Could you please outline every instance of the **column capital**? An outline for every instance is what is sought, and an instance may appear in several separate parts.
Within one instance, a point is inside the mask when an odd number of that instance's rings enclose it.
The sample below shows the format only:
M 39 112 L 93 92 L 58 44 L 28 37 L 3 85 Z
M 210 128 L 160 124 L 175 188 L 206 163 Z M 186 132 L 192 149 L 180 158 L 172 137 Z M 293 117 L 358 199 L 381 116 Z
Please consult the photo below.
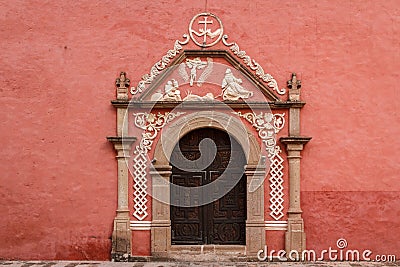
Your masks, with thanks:
M 281 143 L 285 144 L 288 151 L 302 151 L 304 147 L 304 145 L 308 143 L 312 138 L 313 137 L 299 136 L 291 136 L 289 137 L 281 137 L 280 140 Z
M 109 136 L 107 137 L 106 137 L 108 141 L 114 144 L 125 144 L 130 145 L 138 139 L 136 137 L 128 136 L 124 137 L 118 136 Z
M 114 145 L 114 148 L 117 152 L 121 150 L 131 150 L 131 148 L 132 144 L 138 139 L 135 137 L 129 137 L 131 136 L 125 137 L 114 136 L 110 136 L 106 139 Z

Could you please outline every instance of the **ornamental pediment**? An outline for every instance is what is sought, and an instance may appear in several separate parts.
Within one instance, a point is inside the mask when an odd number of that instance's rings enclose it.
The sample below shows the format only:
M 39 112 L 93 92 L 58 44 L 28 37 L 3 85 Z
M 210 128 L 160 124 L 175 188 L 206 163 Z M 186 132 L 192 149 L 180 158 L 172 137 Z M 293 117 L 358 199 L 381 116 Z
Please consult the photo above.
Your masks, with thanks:
M 279 88 L 275 79 L 262 68 L 260 64 L 240 49 L 238 43 L 228 41 L 228 36 L 224 32 L 224 28 L 220 19 L 212 13 L 202 13 L 195 16 L 190 22 L 188 32 L 183 35 L 184 40 L 176 40 L 172 49 L 167 52 L 162 58 L 151 67 L 149 73 L 145 74 L 136 86 L 132 86 L 130 90 L 132 96 L 132 100 L 142 102 L 211 102 L 215 101 L 252 102 L 281 102 L 279 95 L 284 95 L 287 90 Z M 200 48 L 196 50 L 184 49 L 190 42 Z M 214 45 L 219 50 L 211 50 Z
M 199 102 L 222 101 L 270 102 L 279 101 L 279 97 L 255 76 L 246 66 L 242 64 L 228 52 L 224 50 L 184 50 L 165 70 L 156 77 L 144 92 L 140 94 L 137 100 L 144 102 L 148 101 L 157 102 L 179 102 L 194 101 Z

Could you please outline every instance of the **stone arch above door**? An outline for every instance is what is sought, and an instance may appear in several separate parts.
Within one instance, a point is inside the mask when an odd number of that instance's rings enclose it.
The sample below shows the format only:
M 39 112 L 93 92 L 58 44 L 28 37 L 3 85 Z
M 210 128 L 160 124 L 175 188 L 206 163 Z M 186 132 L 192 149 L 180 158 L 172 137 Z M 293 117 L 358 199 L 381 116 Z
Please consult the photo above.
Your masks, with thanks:
M 169 164 L 169 158 L 173 149 L 178 141 L 186 134 L 195 129 L 208 128 L 214 128 L 225 131 L 236 139 L 243 148 L 246 157 L 247 163 L 245 170 L 248 186 L 252 179 L 263 179 L 265 176 L 265 163 L 260 156 L 261 148 L 254 135 L 239 119 L 224 113 L 212 111 L 200 111 L 202 112 L 193 113 L 181 118 L 173 123 L 163 130 L 163 134 L 173 138 L 163 143 L 161 138 L 155 147 L 154 154 L 155 161 L 152 166 L 151 170 L 153 199 L 152 210 L 153 217 L 151 233 L 151 251 L 153 256 L 168 256 L 171 252 L 171 228 L 169 198 L 169 184 L 171 172 L 171 167 Z M 255 191 L 251 192 L 247 191 L 246 245 L 243 249 L 247 255 L 255 255 L 265 242 L 264 201 L 264 188 L 262 183 Z
M 192 113 L 178 119 L 173 122 L 171 122 L 169 126 L 165 128 L 161 134 L 161 141 L 165 138 L 169 138 L 169 142 L 158 142 L 155 147 L 154 152 L 154 157 L 156 161 L 153 166 L 168 165 L 170 154 L 178 141 L 189 132 L 195 129 L 206 128 L 214 128 L 226 131 L 238 141 L 244 150 L 247 161 L 247 165 L 259 165 L 261 148 L 257 141 L 256 137 L 254 135 L 239 119 L 225 113 L 214 111 L 200 111 L 198 112 Z

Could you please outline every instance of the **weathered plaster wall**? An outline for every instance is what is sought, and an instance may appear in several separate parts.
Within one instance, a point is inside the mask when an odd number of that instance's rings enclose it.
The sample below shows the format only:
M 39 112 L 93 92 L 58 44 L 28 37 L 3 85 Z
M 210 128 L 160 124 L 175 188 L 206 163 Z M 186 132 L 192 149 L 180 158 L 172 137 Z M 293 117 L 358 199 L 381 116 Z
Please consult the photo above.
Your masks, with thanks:
M 334 245 L 338 237 L 344 237 L 353 248 L 368 248 L 377 253 L 398 253 L 400 246 L 400 234 L 392 230 L 400 227 L 400 214 L 398 174 L 400 170 L 399 157 L 400 113 L 396 88 L 399 78 L 397 71 L 400 67 L 400 36 L 399 32 L 400 8 L 397 1 L 207 1 L 177 1 L 81 1 L 73 4 L 56 1 L 1 1 L 0 6 L 0 69 L 1 139 L 0 226 L 0 258 L 37 259 L 109 259 L 110 239 L 116 204 L 116 165 L 112 145 L 107 143 L 105 136 L 115 134 L 115 112 L 108 101 L 115 98 L 113 82 L 121 70 L 126 70 L 134 85 L 187 29 L 190 18 L 206 9 L 220 17 L 229 36 L 273 75 L 282 88 L 294 70 L 303 82 L 303 99 L 308 103 L 302 111 L 302 134 L 314 137 L 304 151 L 302 171 L 302 202 L 309 248 L 321 250 Z

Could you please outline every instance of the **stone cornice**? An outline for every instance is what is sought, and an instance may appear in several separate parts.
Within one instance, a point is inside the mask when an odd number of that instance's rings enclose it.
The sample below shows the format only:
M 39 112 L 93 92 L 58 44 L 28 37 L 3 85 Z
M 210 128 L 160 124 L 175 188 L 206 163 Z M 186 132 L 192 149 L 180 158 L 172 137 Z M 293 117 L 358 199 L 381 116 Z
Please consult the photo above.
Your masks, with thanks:
M 286 101 L 264 102 L 238 102 L 226 101 L 222 102 L 218 101 L 209 101 L 199 102 L 191 101 L 185 102 L 161 101 L 153 102 L 155 101 L 116 100 L 112 100 L 111 103 L 116 108 L 146 108 L 144 109 L 153 108 L 174 108 L 178 106 L 178 104 L 180 108 L 188 108 L 209 109 L 211 108 L 216 109 L 220 108 L 221 109 L 226 108 L 227 106 L 233 109 L 241 109 L 245 108 L 258 109 L 264 109 L 268 105 L 270 109 L 282 109 L 297 108 L 301 108 L 307 103 L 299 101 Z
M 108 141 L 114 144 L 125 144 L 129 145 L 136 141 L 138 139 L 135 137 L 124 137 L 114 136 L 111 136 L 107 137 L 107 139 Z
M 288 137 L 282 137 L 280 138 L 280 142 L 285 144 L 288 145 L 292 144 L 297 145 L 303 145 L 308 143 L 312 138 L 313 137 L 299 136 L 290 136 Z

